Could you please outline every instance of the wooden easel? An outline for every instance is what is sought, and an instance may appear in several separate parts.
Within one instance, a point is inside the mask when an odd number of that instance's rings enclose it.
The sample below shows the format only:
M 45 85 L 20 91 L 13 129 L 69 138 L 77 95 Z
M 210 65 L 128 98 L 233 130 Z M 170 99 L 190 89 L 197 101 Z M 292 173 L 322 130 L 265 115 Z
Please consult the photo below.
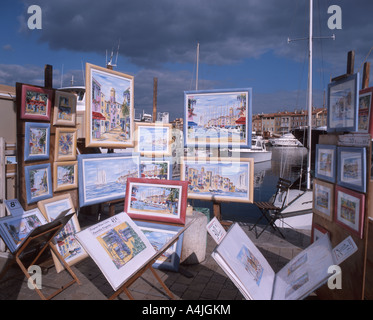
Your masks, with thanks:
M 81 285 L 80 281 L 52 243 L 53 238 L 57 235 L 72 216 L 72 214 L 61 219 L 57 219 L 50 223 L 46 224 L 34 229 L 28 236 L 20 247 L 16 251 L 12 253 L 13 257 L 0 274 L 0 279 L 2 279 L 10 268 L 16 262 L 27 278 L 29 282 L 31 282 L 35 290 L 42 300 L 49 300 L 57 295 L 70 286 L 75 282 Z M 43 294 L 29 274 L 25 265 L 22 260 L 23 256 L 27 252 L 42 246 L 38 249 L 38 253 L 28 267 L 35 265 L 35 264 L 48 246 L 51 249 L 73 278 L 70 282 L 66 284 L 47 297 Z
M 226 230 L 227 229 L 232 225 L 232 222 L 222 220 L 222 216 L 221 207 L 222 202 L 220 202 L 213 200 L 213 213 L 214 215 Z

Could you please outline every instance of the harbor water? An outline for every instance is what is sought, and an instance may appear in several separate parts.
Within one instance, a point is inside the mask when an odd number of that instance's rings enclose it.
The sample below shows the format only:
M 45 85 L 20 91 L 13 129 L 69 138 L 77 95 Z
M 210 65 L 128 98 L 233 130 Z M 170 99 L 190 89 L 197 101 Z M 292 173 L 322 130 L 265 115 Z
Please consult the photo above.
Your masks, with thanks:
M 297 180 L 300 176 L 302 172 L 306 172 L 307 168 L 307 149 L 303 147 L 271 147 L 267 148 L 272 152 L 272 160 L 254 164 L 254 201 L 268 201 L 276 191 L 276 187 L 279 177 L 290 180 L 292 182 Z M 222 202 L 221 207 L 222 219 L 225 220 L 249 223 L 254 223 L 260 214 L 259 210 L 254 204 L 244 203 L 228 203 Z M 210 209 L 211 216 L 213 216 L 213 206 L 212 201 L 204 201 L 195 199 L 188 202 L 194 207 L 201 207 Z

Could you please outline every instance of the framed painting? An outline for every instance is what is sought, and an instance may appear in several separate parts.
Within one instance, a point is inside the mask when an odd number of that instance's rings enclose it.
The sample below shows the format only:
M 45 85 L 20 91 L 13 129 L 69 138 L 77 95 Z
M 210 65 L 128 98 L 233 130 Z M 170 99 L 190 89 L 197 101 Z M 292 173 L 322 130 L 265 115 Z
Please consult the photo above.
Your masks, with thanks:
M 55 99 L 53 117 L 53 125 L 57 126 L 61 125 L 62 126 L 76 126 L 76 113 L 77 97 L 74 93 L 59 91 L 55 91 Z
M 58 162 L 59 161 L 76 160 L 76 156 L 77 152 L 76 153 L 77 143 L 77 129 L 73 128 L 56 128 L 55 139 L 55 150 L 54 161 Z
M 167 158 L 156 158 L 140 157 L 140 177 L 142 178 L 149 179 L 172 180 L 172 167 L 173 161 L 171 157 Z
M 251 148 L 252 118 L 252 88 L 246 88 L 244 89 L 234 89 L 202 91 L 184 91 L 184 140 L 185 146 L 189 147 L 193 146 L 198 147 L 232 147 Z
M 158 251 L 166 244 L 184 227 L 179 226 L 163 224 L 149 222 L 143 221 L 135 221 L 136 224 L 145 235 L 154 248 Z M 183 232 L 177 241 L 160 256 L 155 262 L 152 266 L 155 268 L 177 272 L 179 269 L 183 240 Z
M 47 221 L 38 208 L 36 208 L 28 211 L 24 211 L 22 214 L 13 216 L 14 215 L 7 216 L 0 219 L 0 228 L 1 236 L 11 252 L 15 252 L 22 242 L 29 234 L 33 230 L 38 227 L 47 223 Z
M 54 239 L 54 245 L 58 251 L 68 264 L 70 266 L 80 261 L 88 256 L 84 249 L 75 237 L 76 233 L 81 231 L 78 219 L 76 213 L 75 213 L 62 230 L 57 235 Z M 51 222 L 57 218 L 63 211 L 71 209 L 65 214 L 69 214 L 75 212 L 75 209 L 70 194 L 65 194 L 38 202 L 38 207 L 48 222 Z M 52 256 L 57 272 L 64 270 L 64 267 L 52 250 Z
M 358 119 L 359 97 L 358 84 L 359 86 L 359 72 L 337 81 L 328 84 L 327 107 L 327 132 L 347 131 L 354 132 L 358 131 Z
M 315 167 L 315 177 L 329 182 L 336 183 L 336 164 L 337 160 L 336 155 L 336 151 L 337 147 L 334 145 L 330 145 L 316 144 Z
M 172 223 L 185 225 L 187 198 L 187 182 L 183 181 L 146 179 L 136 178 L 129 178 L 127 184 L 125 203 L 124 210 L 131 218 L 136 219 Z
M 334 199 L 334 184 L 325 182 L 321 180 L 315 179 L 313 181 L 313 213 L 317 214 L 321 216 L 329 221 L 333 221 Z
M 373 133 L 372 105 L 373 103 L 372 95 L 373 91 L 373 87 L 363 89 L 359 91 L 359 98 L 358 121 L 358 132 L 366 133 L 370 133 L 371 137 Z
M 139 152 L 141 155 L 152 156 L 170 156 L 172 153 L 171 145 L 172 143 L 172 124 L 142 123 L 135 123 L 135 152 Z
M 311 243 L 315 242 L 324 235 L 327 234 L 329 234 L 328 230 L 327 230 L 318 224 L 317 223 L 313 223 L 312 225 L 311 236 Z
M 53 189 L 55 192 L 73 189 L 78 187 L 78 161 L 66 161 L 64 162 L 54 162 L 53 167 L 54 178 L 53 181 Z
M 86 147 L 92 147 L 126 148 L 134 146 L 134 77 L 129 75 L 97 66 L 87 63 L 86 66 L 86 95 L 85 99 L 86 107 Z
M 109 154 L 82 154 L 78 155 L 79 199 L 80 207 L 93 204 L 106 202 L 111 200 L 124 199 L 126 192 L 127 179 L 131 177 L 139 178 L 139 156 L 132 153 L 111 153 Z
M 335 215 L 334 219 L 336 223 L 340 225 L 362 239 L 363 237 L 364 216 L 365 208 L 365 195 L 349 189 L 341 187 L 337 185 L 335 191 Z
M 352 189 L 356 191 L 366 193 L 366 176 L 367 170 L 366 165 L 366 149 L 363 147 L 338 147 L 337 150 L 338 161 L 337 176 L 337 184 L 344 187 Z
M 25 182 L 27 201 L 28 204 L 33 203 L 46 199 L 51 198 L 53 194 L 52 190 L 52 186 L 51 167 L 50 163 L 42 164 L 26 166 L 24 167 L 25 173 Z
M 25 122 L 24 159 L 24 161 L 28 161 L 43 160 L 49 159 L 50 145 L 50 123 Z
M 22 89 L 20 117 L 22 119 L 26 119 L 39 120 L 50 121 L 51 108 L 53 97 L 53 90 L 51 90 L 39 87 L 22 84 Z
M 193 158 L 185 157 L 181 159 L 180 176 L 180 180 L 188 181 L 188 198 L 193 199 L 253 203 L 253 195 L 254 163 L 254 159 L 226 158 Z

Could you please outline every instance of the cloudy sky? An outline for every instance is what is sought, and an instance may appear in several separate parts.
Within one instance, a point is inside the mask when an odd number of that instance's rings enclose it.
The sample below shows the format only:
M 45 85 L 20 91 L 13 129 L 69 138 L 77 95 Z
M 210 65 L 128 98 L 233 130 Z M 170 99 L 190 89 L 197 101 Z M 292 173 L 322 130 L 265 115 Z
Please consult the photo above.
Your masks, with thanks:
M 73 75 L 76 85 L 84 85 L 84 70 L 86 62 L 101 66 L 106 66 L 106 52 L 120 50 L 115 70 L 135 76 L 135 107 L 137 112 L 152 111 L 153 99 L 153 79 L 158 78 L 158 111 L 169 111 L 171 120 L 183 116 L 184 91 L 196 89 L 196 47 L 200 45 L 198 90 L 241 88 L 253 88 L 252 113 L 300 109 L 306 108 L 306 98 L 308 63 L 308 42 L 304 40 L 288 43 L 287 39 L 308 38 L 309 12 L 309 0 L 141 0 L 107 0 L 103 1 L 71 0 L 2 0 L 0 25 L 2 32 L 0 51 L 0 84 L 13 85 L 17 82 L 39 85 L 43 85 L 44 69 L 45 64 L 52 64 L 54 73 L 53 88 L 69 85 Z M 314 0 L 314 35 L 313 66 L 314 106 L 323 106 L 323 94 L 331 78 L 346 73 L 347 51 L 355 50 L 355 71 L 361 71 L 364 61 L 370 62 L 373 57 L 370 53 L 373 43 L 373 0 Z M 342 29 L 329 30 L 327 21 L 333 15 L 327 13 L 331 4 L 340 6 L 342 13 Z M 32 5 L 39 5 L 42 11 L 42 29 L 28 29 L 28 20 L 32 15 L 26 11 Z M 335 40 L 318 38 L 333 35 L 337 36 Z

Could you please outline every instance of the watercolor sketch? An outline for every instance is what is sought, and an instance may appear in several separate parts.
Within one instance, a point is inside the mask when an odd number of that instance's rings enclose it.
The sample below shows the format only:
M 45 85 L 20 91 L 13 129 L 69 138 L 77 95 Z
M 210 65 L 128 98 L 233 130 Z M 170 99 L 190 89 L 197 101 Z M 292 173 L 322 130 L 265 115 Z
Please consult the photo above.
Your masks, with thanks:
M 144 155 L 163 156 L 167 156 L 171 155 L 171 145 L 172 139 L 171 135 L 172 125 L 170 124 L 161 124 L 161 125 L 150 123 L 136 123 L 136 128 L 135 151 Z
M 257 285 L 258 286 L 260 286 L 260 282 L 261 282 L 264 270 L 263 266 L 261 265 L 259 261 L 245 245 L 242 245 L 241 249 L 238 254 L 237 259 L 243 266 L 247 272 L 253 279 Z
M 171 240 L 174 235 L 178 233 L 178 231 L 183 227 L 141 221 L 137 221 L 136 223 L 147 238 L 156 251 L 158 251 Z M 162 269 L 167 270 L 178 271 L 179 266 L 182 247 L 183 239 L 183 234 L 181 234 L 178 240 L 172 245 L 157 259 L 153 265 L 154 268 Z
M 2 228 L 6 230 L 6 232 L 9 236 L 9 240 L 11 240 L 9 247 L 14 251 L 28 235 L 32 230 L 46 223 L 47 222 L 38 209 L 34 209 L 29 211 L 24 212 L 21 216 L 10 216 L 4 219 L 1 219 L 0 223 Z
M 125 265 L 138 254 L 142 252 L 146 247 L 146 245 L 128 223 L 125 222 L 111 229 L 97 237 L 98 241 L 104 249 L 117 269 L 121 269 Z
M 78 155 L 79 192 L 80 206 L 95 204 L 118 199 L 125 198 L 127 179 L 131 177 L 139 178 L 139 159 L 138 155 L 114 153 L 112 154 L 92 154 Z
M 141 178 L 152 179 L 171 180 L 172 176 L 171 172 L 172 168 L 172 159 L 159 160 L 155 159 L 151 160 L 152 159 L 146 160 L 148 159 L 144 158 L 140 160 L 140 176 Z
M 356 74 L 345 79 L 328 84 L 328 131 L 357 131 L 358 119 L 358 94 L 357 85 L 359 76 Z
M 21 114 L 21 118 L 23 119 L 46 120 L 50 120 L 51 107 L 51 103 L 53 92 L 52 90 L 26 85 L 22 85 L 22 95 Z
M 236 159 L 232 158 L 228 160 L 219 160 L 215 158 L 203 159 L 183 158 L 181 164 L 181 180 L 189 181 L 188 190 L 188 198 L 197 199 L 208 199 L 225 200 L 239 202 L 253 202 L 253 169 L 254 171 L 253 159 Z
M 336 171 L 335 173 L 336 167 L 336 146 L 332 145 L 327 145 L 317 144 L 316 147 L 315 170 L 315 176 L 324 180 L 331 182 L 336 182 Z
M 292 294 L 299 289 L 308 282 L 310 281 L 309 276 L 307 272 L 301 275 L 301 276 L 292 282 L 290 284 L 286 289 L 285 295 L 285 299 L 289 297 Z
M 53 125 L 73 126 L 77 125 L 76 124 L 76 111 L 77 97 L 75 94 L 61 91 L 56 91 L 55 96 L 55 103 L 54 110 Z
M 55 147 L 55 161 L 76 160 L 77 133 L 77 129 L 71 128 L 56 128 Z
M 251 148 L 251 118 L 251 89 L 238 89 L 234 90 L 212 91 L 188 91 L 184 93 L 184 111 L 185 115 L 184 124 L 185 145 L 190 146 L 207 145 L 216 147 L 222 144 L 246 147 Z
M 313 212 L 322 216 L 328 220 L 332 222 L 332 214 L 334 207 L 334 185 L 320 180 L 314 179 L 313 192 Z
M 92 65 L 87 63 L 86 66 L 87 91 L 86 104 L 86 142 L 87 146 L 114 147 L 134 147 L 133 131 L 134 126 L 133 113 L 134 115 L 133 77 L 122 73 Z
M 25 166 L 25 176 L 27 199 L 28 204 L 42 200 L 52 197 L 52 187 L 51 170 L 51 166 L 48 162 L 48 164 L 44 164 L 28 166 Z
M 73 189 L 78 187 L 78 177 L 77 173 L 78 167 L 78 161 L 67 161 L 65 162 L 54 162 L 54 172 L 53 187 L 54 191 L 59 191 Z
M 25 161 L 32 160 L 42 160 L 49 159 L 50 141 L 50 124 L 43 123 L 25 122 L 25 138 L 24 159 Z

